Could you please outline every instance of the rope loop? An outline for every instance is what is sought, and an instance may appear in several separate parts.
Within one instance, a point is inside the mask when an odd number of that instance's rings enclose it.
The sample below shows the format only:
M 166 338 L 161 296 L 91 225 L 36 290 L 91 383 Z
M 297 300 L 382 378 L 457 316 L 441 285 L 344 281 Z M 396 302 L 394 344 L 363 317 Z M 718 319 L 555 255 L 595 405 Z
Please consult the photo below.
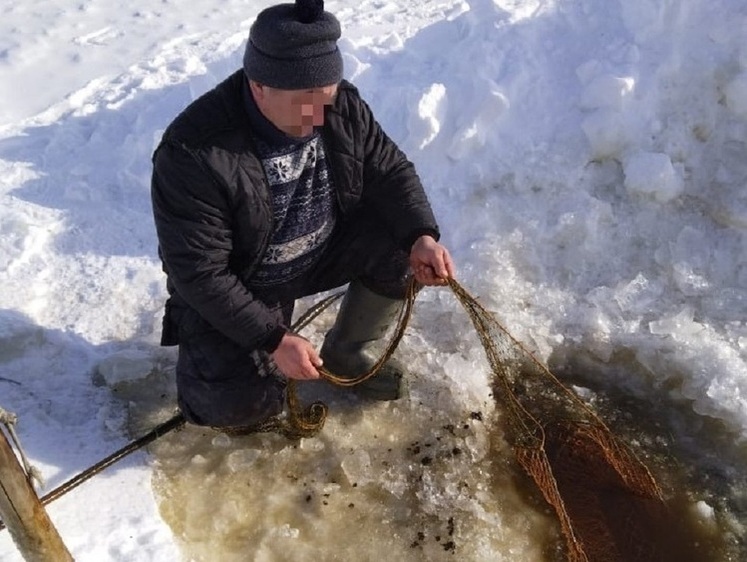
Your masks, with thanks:
M 301 407 L 297 396 L 296 381 L 289 379 L 287 392 L 288 420 L 269 420 L 260 424 L 257 431 L 277 431 L 291 438 L 310 437 L 316 434 L 323 428 L 329 409 L 323 402 L 314 402 L 305 410 Z M 411 317 L 414 303 L 418 292 L 422 287 L 412 276 L 409 281 L 403 305 L 399 312 L 396 325 L 389 342 L 382 354 L 368 371 L 356 377 L 349 377 L 334 373 L 323 367 L 319 368 L 320 377 L 337 386 L 349 388 L 371 379 L 391 357 L 401 340 Z M 309 324 L 324 310 L 345 293 L 340 292 L 326 298 L 309 309 L 292 327 L 292 331 L 296 333 Z

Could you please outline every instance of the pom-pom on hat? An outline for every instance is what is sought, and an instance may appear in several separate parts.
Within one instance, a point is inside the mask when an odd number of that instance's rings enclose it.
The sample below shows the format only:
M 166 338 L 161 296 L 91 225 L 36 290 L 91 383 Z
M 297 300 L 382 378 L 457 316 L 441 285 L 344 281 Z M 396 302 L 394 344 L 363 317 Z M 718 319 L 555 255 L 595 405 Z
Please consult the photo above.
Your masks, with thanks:
M 295 4 L 281 4 L 270 7 L 260 12 L 251 27 L 243 61 L 244 72 L 249 79 L 274 88 L 289 90 L 312 88 L 338 83 L 342 79 L 343 69 L 342 57 L 336 43 L 341 35 L 340 24 L 335 16 L 325 11 L 323 0 L 296 0 Z

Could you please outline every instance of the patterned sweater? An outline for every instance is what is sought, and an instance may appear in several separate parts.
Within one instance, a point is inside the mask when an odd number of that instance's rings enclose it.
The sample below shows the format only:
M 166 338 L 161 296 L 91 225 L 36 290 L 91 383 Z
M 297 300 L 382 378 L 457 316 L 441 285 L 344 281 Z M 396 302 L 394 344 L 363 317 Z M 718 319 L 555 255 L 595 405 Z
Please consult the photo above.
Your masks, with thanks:
M 316 132 L 308 137 L 294 139 L 278 129 L 263 116 L 250 95 L 245 96 L 253 129 L 253 140 L 270 186 L 273 216 L 273 231 L 269 245 L 259 267 L 252 276 L 251 283 L 255 288 L 264 288 L 285 283 L 298 277 L 308 271 L 321 254 L 335 226 L 336 212 L 334 191 L 321 136 Z

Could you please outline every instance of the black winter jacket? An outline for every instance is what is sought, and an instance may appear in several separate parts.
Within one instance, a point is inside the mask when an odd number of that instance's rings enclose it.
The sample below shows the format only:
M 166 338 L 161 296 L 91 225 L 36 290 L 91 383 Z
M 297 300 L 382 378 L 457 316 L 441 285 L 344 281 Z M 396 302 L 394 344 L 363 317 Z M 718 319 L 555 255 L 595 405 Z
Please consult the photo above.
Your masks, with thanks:
M 270 193 L 263 169 L 250 140 L 250 126 L 243 96 L 248 85 L 242 71 L 238 71 L 188 106 L 169 126 L 153 156 L 152 201 L 160 254 L 168 280 L 168 288 L 212 326 L 242 346 L 259 347 L 278 326 L 278 320 L 263 303 L 254 297 L 247 282 L 266 249 L 273 227 Z M 335 103 L 326 113 L 322 136 L 335 186 L 341 221 L 358 205 L 371 205 L 387 222 L 389 230 L 407 251 L 419 234 L 430 233 L 438 238 L 438 227 L 414 167 L 382 130 L 354 86 L 344 80 L 340 85 Z

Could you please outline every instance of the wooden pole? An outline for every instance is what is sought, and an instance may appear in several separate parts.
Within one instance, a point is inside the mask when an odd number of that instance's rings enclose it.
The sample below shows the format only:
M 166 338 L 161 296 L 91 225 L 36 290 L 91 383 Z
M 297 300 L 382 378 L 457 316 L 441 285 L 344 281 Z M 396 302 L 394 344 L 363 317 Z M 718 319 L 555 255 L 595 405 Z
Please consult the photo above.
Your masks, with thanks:
M 0 514 L 17 547 L 27 562 L 72 562 L 73 558 L 65 546 L 28 479 L 6 437 L 4 432 L 0 428 Z

